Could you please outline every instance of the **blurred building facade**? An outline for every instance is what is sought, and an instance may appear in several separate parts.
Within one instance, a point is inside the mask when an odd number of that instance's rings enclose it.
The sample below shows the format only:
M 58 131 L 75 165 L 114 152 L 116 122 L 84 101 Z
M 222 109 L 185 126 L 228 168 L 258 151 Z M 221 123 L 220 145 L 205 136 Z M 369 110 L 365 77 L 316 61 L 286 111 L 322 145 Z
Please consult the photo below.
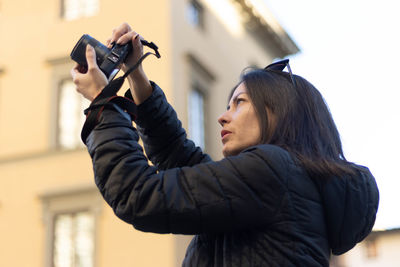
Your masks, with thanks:
M 191 237 L 175 235 L 160 235 L 139 232 L 117 218 L 103 200 L 94 185 L 90 157 L 80 141 L 80 132 L 84 117 L 82 111 L 89 104 L 77 94 L 69 74 L 74 64 L 69 58 L 70 52 L 83 33 L 87 33 L 103 43 L 109 37 L 113 28 L 126 21 L 146 39 L 159 45 L 162 58 L 148 57 L 143 64 L 149 78 L 160 85 L 177 112 L 190 137 L 215 159 L 221 158 L 217 117 L 225 110 L 229 90 L 237 83 L 241 71 L 248 65 L 265 66 L 276 58 L 281 58 L 299 51 L 296 45 L 259 0 L 181 0 L 159 1 L 60 0 L 22 1 L 2 0 L 0 4 L 0 29 L 2 38 L 0 56 L 0 266 L 40 267 L 179 266 Z
M 394 229 L 380 230 L 374 230 L 365 240 L 358 244 L 350 251 L 334 259 L 334 267 L 355 267 L 359 266 L 368 267 L 379 267 L 383 266 L 388 267 L 396 267 L 400 266 L 398 249 L 400 246 L 400 231 L 399 227 Z

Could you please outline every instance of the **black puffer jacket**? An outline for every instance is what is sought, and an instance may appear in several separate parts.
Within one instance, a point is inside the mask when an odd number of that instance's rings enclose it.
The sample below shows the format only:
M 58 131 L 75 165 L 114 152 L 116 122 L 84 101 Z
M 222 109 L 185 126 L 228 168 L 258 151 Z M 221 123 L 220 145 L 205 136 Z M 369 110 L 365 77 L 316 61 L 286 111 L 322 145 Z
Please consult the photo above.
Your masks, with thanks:
M 373 177 L 367 168 L 359 167 L 357 177 L 344 177 L 327 180 L 313 181 L 300 166 L 296 165 L 287 151 L 272 145 L 261 145 L 250 147 L 234 157 L 228 157 L 220 161 L 213 161 L 188 139 L 172 107 L 168 104 L 162 91 L 153 83 L 154 92 L 151 97 L 138 107 L 138 118 L 136 122 L 148 156 L 155 166 L 150 166 L 138 142 L 139 134 L 132 126 L 129 116 L 116 106 L 103 111 L 100 122 L 85 141 L 93 161 L 96 183 L 102 194 L 117 216 L 141 231 L 161 233 L 194 234 L 182 266 L 328 266 L 331 252 L 338 254 L 344 253 L 368 235 L 374 223 L 378 205 L 378 189 Z

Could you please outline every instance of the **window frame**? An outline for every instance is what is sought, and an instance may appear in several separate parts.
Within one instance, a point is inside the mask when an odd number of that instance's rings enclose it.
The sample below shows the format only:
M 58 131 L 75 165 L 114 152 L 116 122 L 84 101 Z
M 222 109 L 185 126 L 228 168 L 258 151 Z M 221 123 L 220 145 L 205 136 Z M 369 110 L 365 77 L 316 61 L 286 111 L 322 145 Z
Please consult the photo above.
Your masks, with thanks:
M 203 124 L 204 128 L 203 132 L 204 136 L 204 146 L 203 151 L 207 151 L 209 144 L 209 138 L 210 132 L 208 124 L 210 120 L 210 102 L 209 97 L 215 80 L 215 76 L 211 74 L 211 72 L 192 54 L 187 55 L 188 69 L 189 70 L 188 77 L 188 89 L 186 93 L 186 99 L 187 129 L 188 135 L 190 139 L 191 137 L 189 131 L 190 120 L 189 109 L 190 111 L 189 102 L 189 97 L 192 90 L 198 90 L 202 94 L 203 98 Z
M 191 84 L 190 89 L 188 93 L 188 98 L 187 102 L 188 106 L 187 110 L 188 116 L 188 135 L 189 137 L 196 145 L 197 146 L 201 147 L 203 151 L 206 149 L 206 123 L 208 115 L 206 111 L 207 101 L 206 93 L 206 89 L 201 86 L 198 81 L 194 80 Z M 191 104 L 191 99 L 192 95 L 194 92 L 198 93 L 201 97 L 202 102 L 202 106 L 201 108 L 203 113 L 202 115 L 202 119 L 201 124 L 202 132 L 201 134 L 202 138 L 201 143 L 195 142 L 198 140 L 194 140 L 193 133 L 191 128 L 192 124 L 191 119 L 191 112 L 192 110 L 189 104 Z
M 94 222 L 93 239 L 94 248 L 93 249 L 93 267 L 98 266 L 97 259 L 99 223 L 99 219 L 102 209 L 102 198 L 96 187 L 92 185 L 84 185 L 82 186 L 77 186 L 68 188 L 56 189 L 52 189 L 40 194 L 39 197 L 42 203 L 42 218 L 45 230 L 45 238 L 44 251 L 45 267 L 54 267 L 53 261 L 54 255 L 55 227 L 55 218 L 61 214 L 76 214 L 83 211 L 87 211 L 93 215 Z
M 57 96 L 56 108 L 56 112 L 57 116 L 56 118 L 55 133 L 56 131 L 55 142 L 56 148 L 59 150 L 74 150 L 84 148 L 84 145 L 80 137 L 80 133 L 82 126 L 77 128 L 78 132 L 77 131 L 74 139 L 76 139 L 72 147 L 65 146 L 62 144 L 61 135 L 62 129 L 60 126 L 61 115 L 60 111 L 62 98 L 61 100 L 62 92 L 61 92 L 63 84 L 67 81 L 72 81 L 72 77 L 67 78 L 59 79 L 57 88 L 55 88 Z M 81 95 L 76 92 L 72 92 L 76 94 L 76 99 L 79 99 L 78 108 L 83 106 L 86 102 L 87 106 L 82 108 L 81 110 L 73 110 L 77 117 L 75 122 L 79 127 L 81 120 L 79 119 L 84 119 L 83 110 L 90 105 L 90 102 L 85 100 Z M 80 112 L 83 117 L 78 118 Z
M 197 0 L 188 0 L 186 5 L 185 16 L 188 23 L 194 27 L 204 30 L 205 28 L 205 9 L 201 3 Z M 197 11 L 197 16 L 198 20 L 195 22 L 193 21 L 190 13 L 188 12 L 194 12 L 192 11 Z
M 51 70 L 50 77 L 51 77 L 50 82 L 51 97 L 50 98 L 51 104 L 49 113 L 50 115 L 49 137 L 50 137 L 49 144 L 50 150 L 65 151 L 69 151 L 81 149 L 84 149 L 84 144 L 78 140 L 77 145 L 72 149 L 61 146 L 59 138 L 60 129 L 59 128 L 59 117 L 60 115 L 59 110 L 61 85 L 63 81 L 68 80 L 73 80 L 70 74 L 70 70 L 74 67 L 74 64 L 69 57 L 63 57 L 61 58 L 50 59 L 46 61 L 50 66 Z M 83 109 L 82 112 L 83 115 Z

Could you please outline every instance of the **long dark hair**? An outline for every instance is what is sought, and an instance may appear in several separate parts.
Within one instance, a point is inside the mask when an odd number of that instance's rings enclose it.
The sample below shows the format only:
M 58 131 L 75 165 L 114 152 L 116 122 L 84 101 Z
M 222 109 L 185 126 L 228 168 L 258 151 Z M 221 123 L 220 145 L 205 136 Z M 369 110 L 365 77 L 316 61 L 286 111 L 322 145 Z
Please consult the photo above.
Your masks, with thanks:
M 261 143 L 273 144 L 283 148 L 291 153 L 295 157 L 311 176 L 316 177 L 342 176 L 344 174 L 354 174 L 355 170 L 352 164 L 345 159 L 339 134 L 328 107 L 319 91 L 310 83 L 302 77 L 294 75 L 295 86 L 292 82 L 288 73 L 261 69 L 253 69 L 244 71 L 240 79 L 245 85 L 250 98 L 255 108 L 261 127 Z M 272 124 L 267 112 L 272 112 L 274 119 Z

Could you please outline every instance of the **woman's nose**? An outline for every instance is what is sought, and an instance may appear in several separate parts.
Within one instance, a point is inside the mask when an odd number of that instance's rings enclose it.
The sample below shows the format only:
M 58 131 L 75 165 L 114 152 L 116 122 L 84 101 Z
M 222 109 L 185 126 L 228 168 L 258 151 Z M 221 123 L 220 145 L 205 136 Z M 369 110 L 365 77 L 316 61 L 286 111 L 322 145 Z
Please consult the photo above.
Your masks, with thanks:
M 225 111 L 224 113 L 219 116 L 218 121 L 221 126 L 225 126 L 223 125 L 229 121 L 228 118 L 228 111 Z

